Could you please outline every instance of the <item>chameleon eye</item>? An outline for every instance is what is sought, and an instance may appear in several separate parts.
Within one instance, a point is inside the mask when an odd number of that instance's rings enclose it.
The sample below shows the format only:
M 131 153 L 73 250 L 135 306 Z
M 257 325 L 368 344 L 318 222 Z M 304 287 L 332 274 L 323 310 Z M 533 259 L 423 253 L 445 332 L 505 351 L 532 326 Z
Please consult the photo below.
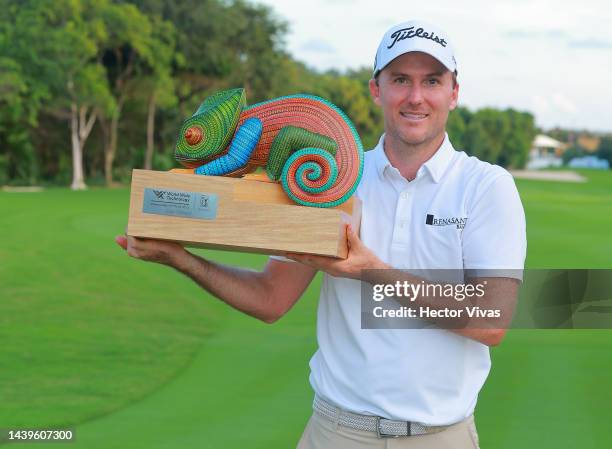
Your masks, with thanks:
M 185 131 L 184 137 L 187 143 L 192 146 L 200 143 L 203 139 L 203 129 L 197 126 L 192 126 Z

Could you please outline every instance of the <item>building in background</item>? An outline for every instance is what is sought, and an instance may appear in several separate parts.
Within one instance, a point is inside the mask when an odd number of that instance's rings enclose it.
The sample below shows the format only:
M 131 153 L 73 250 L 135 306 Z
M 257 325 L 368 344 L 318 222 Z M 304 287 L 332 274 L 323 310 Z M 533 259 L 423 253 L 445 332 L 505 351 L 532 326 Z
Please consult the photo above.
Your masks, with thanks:
M 543 134 L 538 134 L 535 138 L 529 154 L 529 160 L 526 167 L 528 169 L 539 169 L 553 167 L 560 167 L 563 163 L 561 156 L 568 147 L 568 144 L 559 141 Z

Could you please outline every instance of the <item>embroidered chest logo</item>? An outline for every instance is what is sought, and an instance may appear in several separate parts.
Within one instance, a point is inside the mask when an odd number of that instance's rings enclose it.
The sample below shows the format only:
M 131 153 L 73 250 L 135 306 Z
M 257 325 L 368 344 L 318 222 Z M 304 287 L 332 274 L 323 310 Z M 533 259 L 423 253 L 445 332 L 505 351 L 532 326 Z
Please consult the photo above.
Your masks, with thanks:
M 456 229 L 464 229 L 466 223 L 468 218 L 466 217 L 437 218 L 432 214 L 426 214 L 426 225 L 437 226 L 443 226 L 456 225 Z

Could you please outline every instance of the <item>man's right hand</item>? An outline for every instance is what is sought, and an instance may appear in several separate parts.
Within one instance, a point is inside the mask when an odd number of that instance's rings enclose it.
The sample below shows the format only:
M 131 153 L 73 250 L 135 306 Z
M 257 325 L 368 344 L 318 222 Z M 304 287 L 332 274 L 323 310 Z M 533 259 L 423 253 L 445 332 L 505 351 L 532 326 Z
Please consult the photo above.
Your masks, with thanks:
M 131 257 L 168 265 L 188 276 L 204 289 L 234 308 L 268 323 L 272 323 L 285 314 L 302 295 L 316 273 L 315 269 L 306 265 L 289 261 L 285 262 L 270 258 L 263 271 L 227 266 L 207 260 L 184 249 L 179 243 L 161 240 L 149 239 L 120 235 L 115 238 L 116 243 L 129 253 Z
M 186 250 L 179 243 L 160 240 L 139 238 L 123 235 L 115 236 L 116 243 L 125 250 L 126 250 L 129 256 L 139 259 L 169 265 L 174 265 L 177 260 L 185 254 Z

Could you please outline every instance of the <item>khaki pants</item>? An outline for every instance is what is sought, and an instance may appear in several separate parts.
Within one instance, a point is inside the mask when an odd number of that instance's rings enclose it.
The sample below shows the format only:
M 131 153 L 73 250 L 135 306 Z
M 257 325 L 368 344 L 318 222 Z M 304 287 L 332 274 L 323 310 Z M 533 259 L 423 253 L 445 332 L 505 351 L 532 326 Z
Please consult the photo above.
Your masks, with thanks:
M 340 425 L 333 421 L 314 412 L 310 419 L 296 449 L 479 449 L 478 442 L 478 437 L 474 421 L 472 416 L 439 432 L 425 435 L 408 436 L 393 438 L 379 438 L 375 432 L 360 431 Z

